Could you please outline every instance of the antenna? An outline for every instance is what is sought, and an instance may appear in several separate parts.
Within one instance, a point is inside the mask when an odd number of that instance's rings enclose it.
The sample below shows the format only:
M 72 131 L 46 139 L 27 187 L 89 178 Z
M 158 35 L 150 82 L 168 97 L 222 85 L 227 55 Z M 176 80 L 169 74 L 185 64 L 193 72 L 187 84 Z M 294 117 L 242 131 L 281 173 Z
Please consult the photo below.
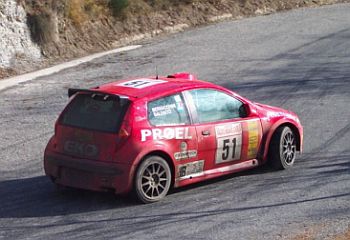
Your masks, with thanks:
M 156 74 L 156 79 L 159 79 L 158 70 L 157 65 L 155 66 Z

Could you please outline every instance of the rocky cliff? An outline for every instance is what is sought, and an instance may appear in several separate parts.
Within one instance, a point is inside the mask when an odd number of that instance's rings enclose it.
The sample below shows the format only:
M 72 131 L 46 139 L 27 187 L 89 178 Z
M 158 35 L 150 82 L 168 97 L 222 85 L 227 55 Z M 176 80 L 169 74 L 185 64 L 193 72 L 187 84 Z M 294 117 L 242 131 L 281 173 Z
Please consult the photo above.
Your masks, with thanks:
M 20 65 L 24 67 L 28 62 L 36 62 L 40 61 L 41 57 L 41 52 L 40 47 L 33 43 L 30 36 L 30 32 L 28 28 L 27 21 L 27 16 L 25 11 L 23 7 L 17 4 L 16 0 L 1 0 L 0 3 L 0 68 L 15 68 Z

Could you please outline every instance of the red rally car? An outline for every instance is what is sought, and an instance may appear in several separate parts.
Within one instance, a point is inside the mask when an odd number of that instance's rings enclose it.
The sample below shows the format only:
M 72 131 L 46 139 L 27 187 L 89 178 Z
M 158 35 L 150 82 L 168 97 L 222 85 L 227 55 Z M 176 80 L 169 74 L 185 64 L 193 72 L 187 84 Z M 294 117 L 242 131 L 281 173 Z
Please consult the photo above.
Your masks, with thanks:
M 185 72 L 164 77 L 145 78 L 117 81 L 88 90 L 80 89 L 69 89 L 68 94 L 70 98 L 69 103 L 60 115 L 55 125 L 55 132 L 45 149 L 44 160 L 45 173 L 57 185 L 100 191 L 112 191 L 119 194 L 129 193 L 132 189 L 141 202 L 148 203 L 158 201 L 165 197 L 171 187 L 178 187 L 231 173 L 256 167 L 267 162 L 275 169 L 289 168 L 294 164 L 296 153 L 302 151 L 303 129 L 296 114 L 279 108 L 253 102 L 227 89 L 211 83 L 198 80 L 192 75 Z

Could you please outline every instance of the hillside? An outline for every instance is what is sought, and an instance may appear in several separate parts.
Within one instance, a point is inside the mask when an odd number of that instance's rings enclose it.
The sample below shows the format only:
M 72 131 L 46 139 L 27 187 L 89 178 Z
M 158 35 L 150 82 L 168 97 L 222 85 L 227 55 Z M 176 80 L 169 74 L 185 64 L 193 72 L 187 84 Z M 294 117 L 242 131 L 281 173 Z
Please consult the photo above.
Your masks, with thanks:
M 45 1 L 25 0 L 1 0 L 0 5 L 0 78 L 32 70 L 66 60 L 128 44 L 128 43 L 152 37 L 156 35 L 176 32 L 191 27 L 230 18 L 240 18 L 250 16 L 266 14 L 301 7 L 315 6 L 348 1 L 342 0 L 200 0 L 69 0 L 49 0 Z

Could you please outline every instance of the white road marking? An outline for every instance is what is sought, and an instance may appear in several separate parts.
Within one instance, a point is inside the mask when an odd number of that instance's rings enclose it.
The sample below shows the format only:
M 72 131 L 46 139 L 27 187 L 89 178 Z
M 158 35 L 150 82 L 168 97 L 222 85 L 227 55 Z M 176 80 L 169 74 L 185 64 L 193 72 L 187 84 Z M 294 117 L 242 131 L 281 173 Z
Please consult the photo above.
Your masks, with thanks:
M 130 45 L 132 46 L 128 46 L 107 51 L 90 55 L 85 57 L 80 58 L 51 67 L 25 74 L 0 80 L 0 91 L 18 84 L 21 83 L 32 80 L 36 78 L 53 74 L 65 69 L 77 66 L 83 63 L 85 63 L 104 56 L 106 55 L 123 52 L 133 50 L 142 47 L 142 45 Z

